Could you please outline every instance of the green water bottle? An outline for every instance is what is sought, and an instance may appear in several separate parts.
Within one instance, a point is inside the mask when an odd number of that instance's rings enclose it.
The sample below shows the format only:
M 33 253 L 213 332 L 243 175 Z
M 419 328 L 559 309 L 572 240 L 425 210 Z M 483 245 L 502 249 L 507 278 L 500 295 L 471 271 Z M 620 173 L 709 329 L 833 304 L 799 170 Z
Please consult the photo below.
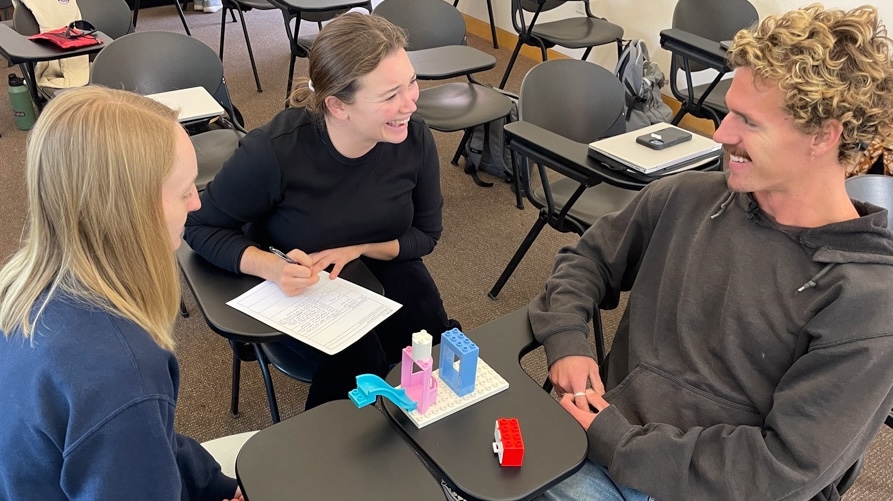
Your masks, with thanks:
M 8 74 L 8 90 L 10 102 L 14 113 L 16 127 L 20 130 L 26 131 L 32 128 L 36 119 L 36 115 L 31 97 L 28 89 L 25 84 L 24 80 L 13 73 Z

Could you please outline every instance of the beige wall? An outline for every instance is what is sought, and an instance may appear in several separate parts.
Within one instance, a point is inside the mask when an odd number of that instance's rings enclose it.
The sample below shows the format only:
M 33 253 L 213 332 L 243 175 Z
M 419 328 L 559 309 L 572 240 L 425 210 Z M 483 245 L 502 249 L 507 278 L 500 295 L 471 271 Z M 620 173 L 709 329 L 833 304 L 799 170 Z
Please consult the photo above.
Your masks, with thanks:
M 625 31 L 624 39 L 637 38 L 645 40 L 650 50 L 652 59 L 657 61 L 666 74 L 669 67 L 669 53 L 659 48 L 659 31 L 669 28 L 676 0 L 650 0 L 640 1 L 618 0 L 590 0 L 591 8 L 594 14 L 601 16 L 623 27 Z M 779 13 L 816 2 L 810 0 L 751 0 L 761 17 L 766 15 Z M 511 23 L 511 13 L 510 0 L 492 0 L 496 26 L 511 33 L 515 33 Z M 489 23 L 485 0 L 459 0 L 458 10 Z M 612 69 L 616 62 L 615 47 L 611 45 L 594 49 L 588 60 Z M 541 20 L 553 20 L 575 15 L 574 8 L 581 8 L 578 2 L 569 2 L 569 4 L 541 15 Z M 874 0 L 881 17 L 893 29 L 893 3 L 889 0 Z M 866 1 L 854 0 L 826 0 L 823 5 L 848 9 L 863 5 Z M 576 58 L 582 57 L 583 51 L 555 48 L 561 52 Z M 649 5 L 647 14 L 642 14 L 643 5 Z

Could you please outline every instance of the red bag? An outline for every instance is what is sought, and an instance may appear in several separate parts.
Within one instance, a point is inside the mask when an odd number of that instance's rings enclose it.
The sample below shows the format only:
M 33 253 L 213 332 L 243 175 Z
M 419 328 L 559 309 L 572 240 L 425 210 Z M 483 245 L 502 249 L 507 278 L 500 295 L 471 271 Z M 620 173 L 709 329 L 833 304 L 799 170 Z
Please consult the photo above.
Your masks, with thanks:
M 30 36 L 29 40 L 48 42 L 63 49 L 72 49 L 102 44 L 102 40 L 98 39 L 95 35 L 97 29 L 87 21 L 77 20 L 65 27 L 47 31 Z

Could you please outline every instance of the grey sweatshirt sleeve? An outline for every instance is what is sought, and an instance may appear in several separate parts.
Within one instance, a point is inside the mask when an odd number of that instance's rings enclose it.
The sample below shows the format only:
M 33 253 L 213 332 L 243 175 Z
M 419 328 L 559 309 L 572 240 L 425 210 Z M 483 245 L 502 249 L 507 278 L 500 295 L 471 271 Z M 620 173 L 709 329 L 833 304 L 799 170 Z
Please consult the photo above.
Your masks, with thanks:
M 836 340 L 815 342 L 807 353 L 796 360 L 781 380 L 773 396 L 771 409 L 761 425 L 750 426 L 721 424 L 683 429 L 661 423 L 650 423 L 643 426 L 632 425 L 616 406 L 612 405 L 598 415 L 588 430 L 590 460 L 608 467 L 612 478 L 619 483 L 639 489 L 664 501 L 688 499 L 749 499 L 780 500 L 811 499 L 842 475 L 860 456 L 879 429 L 893 404 L 890 361 L 893 356 L 893 322 L 881 326 L 869 315 L 854 315 L 853 306 L 860 304 L 867 308 L 888 296 L 862 297 L 841 301 L 817 315 L 806 328 L 814 339 L 829 337 Z M 655 398 L 666 398 L 666 405 L 674 405 L 672 394 L 655 388 Z M 606 395 L 609 401 L 622 397 L 622 385 Z
M 574 244 L 563 248 L 558 254 L 550 277 L 545 284 L 545 290 L 529 304 L 529 316 L 534 335 L 539 342 L 544 345 L 549 366 L 557 360 L 570 355 L 593 356 L 586 340 L 594 311 L 600 306 L 606 309 L 616 307 L 620 292 L 629 290 L 638 271 L 639 263 L 652 233 L 654 223 L 652 185 L 635 197 L 624 210 L 602 217 Z

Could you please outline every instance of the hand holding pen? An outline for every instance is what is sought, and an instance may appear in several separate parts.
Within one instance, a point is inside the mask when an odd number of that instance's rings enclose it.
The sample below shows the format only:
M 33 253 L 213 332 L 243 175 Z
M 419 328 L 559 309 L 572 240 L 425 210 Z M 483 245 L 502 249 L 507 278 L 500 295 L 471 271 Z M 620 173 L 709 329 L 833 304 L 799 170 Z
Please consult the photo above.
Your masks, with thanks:
M 295 295 L 299 293 L 304 289 L 313 285 L 318 282 L 319 278 L 317 274 L 313 271 L 313 259 L 305 253 L 299 250 L 295 249 L 286 254 L 272 246 L 269 249 L 271 253 L 278 257 L 281 261 L 285 263 L 281 268 L 279 275 L 279 280 L 274 280 L 283 292 L 287 295 Z

